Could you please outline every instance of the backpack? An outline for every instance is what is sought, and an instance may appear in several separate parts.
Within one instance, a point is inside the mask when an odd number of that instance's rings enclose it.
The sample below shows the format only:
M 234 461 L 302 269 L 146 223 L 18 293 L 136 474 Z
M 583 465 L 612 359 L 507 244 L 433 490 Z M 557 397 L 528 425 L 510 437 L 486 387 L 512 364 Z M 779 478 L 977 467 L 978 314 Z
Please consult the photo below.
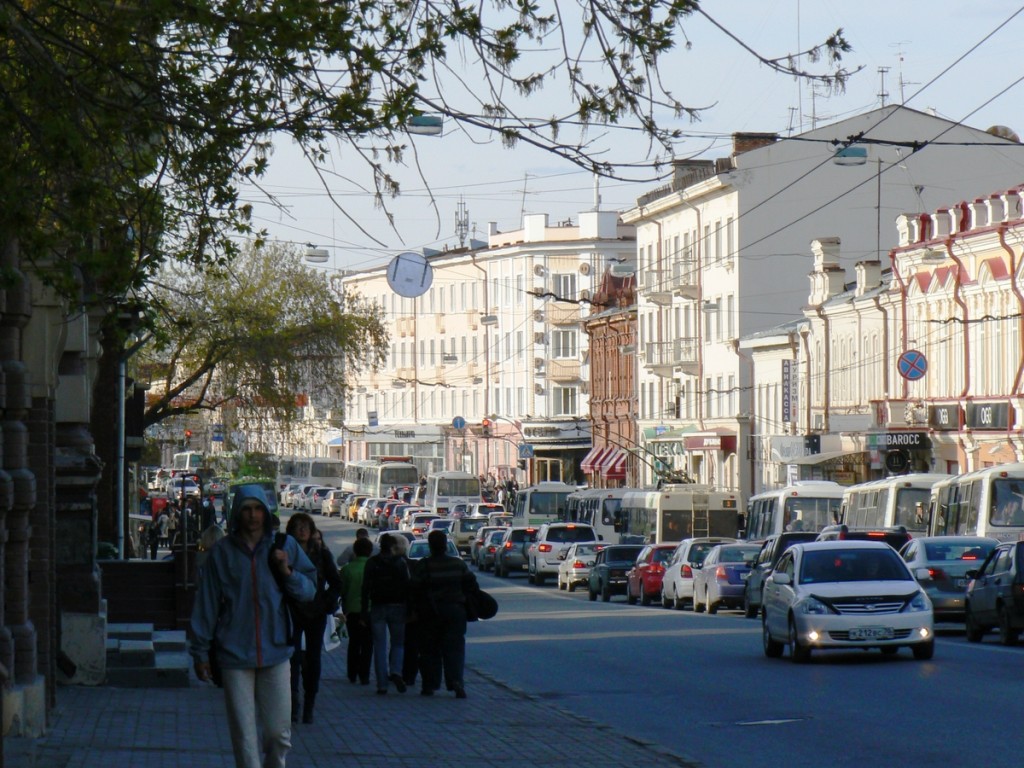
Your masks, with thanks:
M 301 602 L 290 596 L 285 589 L 284 578 L 275 567 L 273 555 L 274 551 L 283 548 L 287 534 L 279 532 L 275 534 L 273 542 L 268 553 L 268 564 L 281 590 L 290 615 L 297 618 L 308 620 L 313 620 L 324 615 L 323 602 L 321 598 L 323 590 L 323 585 L 319 583 L 315 584 L 316 592 L 314 599 L 308 602 Z M 320 581 L 318 568 L 317 582 Z

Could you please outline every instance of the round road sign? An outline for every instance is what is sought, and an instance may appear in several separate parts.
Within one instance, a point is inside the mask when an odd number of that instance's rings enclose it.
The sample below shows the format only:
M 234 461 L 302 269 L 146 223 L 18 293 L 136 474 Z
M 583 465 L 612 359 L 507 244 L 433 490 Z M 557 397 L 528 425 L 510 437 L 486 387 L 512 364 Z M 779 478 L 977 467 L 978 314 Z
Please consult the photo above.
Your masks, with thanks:
M 915 381 L 923 378 L 927 371 L 928 365 L 925 355 L 920 351 L 911 349 L 904 352 L 899 357 L 897 365 L 899 374 L 904 378 L 910 381 Z

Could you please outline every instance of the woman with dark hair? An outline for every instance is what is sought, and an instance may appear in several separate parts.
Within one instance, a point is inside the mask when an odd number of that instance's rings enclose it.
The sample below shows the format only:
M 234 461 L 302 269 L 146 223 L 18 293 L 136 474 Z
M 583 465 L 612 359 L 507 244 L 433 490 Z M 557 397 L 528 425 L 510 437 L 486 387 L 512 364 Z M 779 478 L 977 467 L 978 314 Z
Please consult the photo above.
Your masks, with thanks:
M 331 553 L 323 543 L 312 517 L 305 513 L 294 513 L 288 520 L 285 532 L 297 541 L 317 570 L 316 596 L 311 603 L 291 604 L 294 652 L 291 658 L 292 722 L 298 722 L 301 701 L 302 723 L 313 723 L 315 699 L 318 692 L 321 673 L 321 653 L 327 620 L 337 610 L 341 592 L 341 581 Z M 300 700 L 300 679 L 302 695 Z

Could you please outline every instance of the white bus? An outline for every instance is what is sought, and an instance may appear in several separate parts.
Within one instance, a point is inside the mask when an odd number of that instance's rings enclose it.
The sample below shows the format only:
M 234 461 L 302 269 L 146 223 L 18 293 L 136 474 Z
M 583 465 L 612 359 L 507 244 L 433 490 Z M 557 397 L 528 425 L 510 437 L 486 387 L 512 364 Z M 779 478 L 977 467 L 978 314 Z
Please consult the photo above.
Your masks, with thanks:
M 847 487 L 843 497 L 840 522 L 852 528 L 884 528 L 901 527 L 911 534 L 924 535 L 928 529 L 928 506 L 933 485 L 948 478 L 945 474 L 918 473 L 894 476 Z
M 603 489 L 590 489 L 575 491 L 568 496 L 565 514 L 563 519 L 567 522 L 583 523 L 593 527 L 604 542 L 619 543 L 624 521 L 622 513 L 622 504 L 625 494 L 636 489 L 624 488 L 605 488 Z
M 762 539 L 788 531 L 821 531 L 824 527 L 839 522 L 840 509 L 845 488 L 837 483 L 828 481 L 799 481 L 785 488 L 762 492 L 751 497 L 747 506 L 747 518 L 744 538 L 749 540 Z
M 447 515 L 456 504 L 478 504 L 482 502 L 480 478 L 470 473 L 458 471 L 445 471 L 427 475 L 423 500 L 422 504 L 437 515 Z
M 737 492 L 720 490 L 711 486 L 695 484 L 670 484 L 656 490 L 640 490 L 627 492 L 623 497 L 622 509 L 625 525 L 621 533 L 623 540 L 638 543 L 678 542 L 688 538 L 713 536 L 724 537 L 737 537 L 741 525 L 742 499 Z
M 928 511 L 930 516 L 929 531 L 932 535 L 970 535 L 985 536 L 1004 541 L 1016 541 L 1024 537 L 1024 464 L 1016 463 L 985 468 L 947 478 L 933 485 Z
M 381 456 L 373 459 L 352 462 L 346 467 L 341 485 L 342 489 L 357 494 L 378 498 L 386 498 L 393 490 L 400 498 L 406 493 L 415 494 L 419 480 L 419 473 L 411 456 Z
M 194 474 L 199 470 L 205 466 L 205 456 L 202 452 L 194 451 L 186 451 L 173 454 L 172 463 L 173 476 L 180 474 Z
M 564 517 L 569 495 L 578 490 L 576 486 L 557 482 L 541 482 L 535 485 L 519 489 L 516 494 L 512 523 L 513 526 L 534 526 L 549 522 L 556 522 Z
M 277 480 L 278 495 L 291 483 L 312 484 L 323 486 L 341 487 L 345 468 L 344 462 L 338 458 L 324 457 L 309 458 L 293 457 L 280 459 L 278 463 Z

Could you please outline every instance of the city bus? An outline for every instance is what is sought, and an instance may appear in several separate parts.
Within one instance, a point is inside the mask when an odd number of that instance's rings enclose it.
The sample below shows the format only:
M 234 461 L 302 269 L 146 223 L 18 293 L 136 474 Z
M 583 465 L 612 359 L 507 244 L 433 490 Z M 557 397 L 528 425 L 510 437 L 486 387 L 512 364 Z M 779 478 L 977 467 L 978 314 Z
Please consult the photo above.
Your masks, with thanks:
M 458 471 L 445 471 L 427 475 L 422 504 L 436 514 L 441 515 L 446 515 L 458 504 L 466 505 L 464 509 L 470 504 L 478 504 L 482 502 L 481 489 L 481 483 L 478 477 L 470 473 Z
M 931 489 L 935 484 L 948 478 L 946 474 L 917 473 L 894 476 L 850 486 L 845 489 L 840 514 L 840 522 L 850 527 L 863 528 L 885 528 L 902 527 L 910 534 L 923 535 L 928 531 L 928 511 Z
M 176 476 L 179 474 L 195 474 L 200 470 L 205 467 L 205 457 L 204 453 L 196 451 L 185 451 L 172 454 L 172 476 Z
M 623 527 L 622 508 L 623 496 L 634 489 L 626 488 L 605 488 L 603 489 L 588 489 L 576 491 L 569 495 L 563 521 L 581 523 L 592 526 L 604 542 L 619 543 L 620 533 Z
M 751 540 L 762 539 L 788 531 L 820 531 L 825 527 L 838 522 L 845 487 L 830 481 L 798 481 L 787 487 L 759 493 L 751 497 L 747 506 L 747 517 L 744 538 Z
M 373 459 L 350 462 L 345 469 L 341 484 L 342 489 L 353 493 L 378 498 L 387 497 L 393 491 L 401 498 L 405 493 L 414 494 L 418 486 L 419 474 L 411 456 L 381 456 Z
M 557 482 L 544 481 L 518 490 L 516 494 L 512 522 L 512 526 L 536 526 L 549 522 L 556 522 L 564 517 L 569 495 L 578 490 L 576 486 Z
M 291 457 L 279 459 L 276 482 L 279 495 L 290 483 L 313 484 L 323 486 L 341 487 L 345 468 L 344 462 L 340 459 L 329 457 Z
M 712 486 L 695 484 L 669 484 L 657 490 L 636 490 L 627 492 L 622 500 L 623 529 L 620 533 L 622 540 L 637 543 L 679 542 L 685 539 L 699 537 L 736 537 L 742 525 L 742 508 L 740 495 L 736 492 L 717 489 Z
M 933 485 L 929 502 L 929 534 L 934 535 L 973 535 L 990 537 L 1002 541 L 1015 541 L 1024 538 L 1024 463 L 1014 463 L 975 470 L 961 475 L 949 476 Z

